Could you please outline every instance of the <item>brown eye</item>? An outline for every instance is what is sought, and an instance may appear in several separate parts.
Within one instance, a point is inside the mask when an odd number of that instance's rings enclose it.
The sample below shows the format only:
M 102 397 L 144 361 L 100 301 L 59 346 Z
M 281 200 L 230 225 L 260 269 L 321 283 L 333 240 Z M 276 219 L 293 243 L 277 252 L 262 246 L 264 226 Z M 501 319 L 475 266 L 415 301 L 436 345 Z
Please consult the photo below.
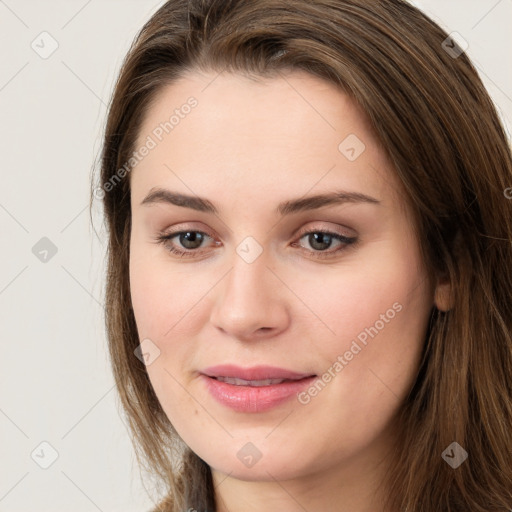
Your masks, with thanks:
M 161 244 L 170 252 L 181 257 L 192 257 L 202 252 L 198 250 L 203 242 L 208 238 L 213 239 L 209 234 L 200 231 L 190 230 L 188 231 L 179 231 L 172 233 L 160 233 L 155 240 L 157 243 Z
M 188 231 L 177 234 L 179 242 L 184 248 L 189 249 L 196 249 L 200 247 L 201 243 L 204 239 L 204 234 L 200 232 L 194 231 Z
M 306 238 L 311 250 L 301 245 L 299 246 L 313 254 L 314 256 L 319 258 L 332 256 L 344 250 L 349 246 L 357 242 L 357 237 L 348 237 L 341 234 L 323 230 L 313 229 L 301 234 L 299 240 Z M 336 242 L 338 242 L 338 247 L 332 250 L 327 250 Z
M 322 251 L 329 248 L 333 240 L 333 236 L 327 233 L 318 232 L 318 233 L 308 233 L 308 242 L 313 249 Z

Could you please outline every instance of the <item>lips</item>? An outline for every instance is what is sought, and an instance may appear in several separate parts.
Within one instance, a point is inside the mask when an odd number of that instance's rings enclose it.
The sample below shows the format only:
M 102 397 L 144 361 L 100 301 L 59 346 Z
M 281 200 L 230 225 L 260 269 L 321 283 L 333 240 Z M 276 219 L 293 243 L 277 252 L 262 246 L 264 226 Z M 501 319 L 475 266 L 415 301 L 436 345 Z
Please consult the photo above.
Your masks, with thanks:
M 269 366 L 259 366 L 248 368 L 244 368 L 233 365 L 220 365 L 212 367 L 206 368 L 202 373 L 210 377 L 217 378 L 221 377 L 222 378 L 228 377 L 247 381 L 276 380 L 299 380 L 314 375 L 311 373 L 301 373 L 281 368 Z
M 286 369 L 268 366 L 261 366 L 249 368 L 243 368 L 232 365 L 222 365 L 204 369 L 201 376 L 209 393 L 217 402 L 238 412 L 263 412 L 275 407 L 294 397 L 315 379 L 316 375 L 308 373 L 300 373 Z
M 276 384 L 280 384 L 286 381 L 286 379 L 274 379 L 252 380 L 246 380 L 238 378 L 232 377 L 224 377 L 218 376 L 220 377 L 212 377 L 219 381 L 234 385 L 243 386 L 251 386 L 256 387 L 267 386 Z

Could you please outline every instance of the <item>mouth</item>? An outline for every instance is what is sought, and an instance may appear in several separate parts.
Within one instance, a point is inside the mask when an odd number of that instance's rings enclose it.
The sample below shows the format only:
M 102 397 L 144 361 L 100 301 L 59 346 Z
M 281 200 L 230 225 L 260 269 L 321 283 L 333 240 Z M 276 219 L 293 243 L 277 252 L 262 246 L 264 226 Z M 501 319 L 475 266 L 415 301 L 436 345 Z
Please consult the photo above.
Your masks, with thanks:
M 261 387 L 273 385 L 280 384 L 284 382 L 295 382 L 291 379 L 275 379 L 253 380 L 246 380 L 238 378 L 230 377 L 221 377 L 212 377 L 221 382 L 238 386 L 242 386 Z
M 230 382 L 230 383 L 242 385 L 248 385 L 247 382 L 264 382 L 260 385 L 270 385 L 265 381 L 295 381 L 314 375 L 311 373 L 297 372 L 292 370 L 271 366 L 266 366 L 262 365 L 246 368 L 228 364 L 224 364 L 206 368 L 201 372 L 206 376 L 217 379 L 233 379 L 244 383 Z
M 263 412 L 276 407 L 294 397 L 317 378 L 317 374 L 307 373 L 301 373 L 285 369 L 267 366 L 261 366 L 249 368 L 243 368 L 232 365 L 223 365 L 204 369 L 201 376 L 212 398 L 222 405 L 238 412 Z

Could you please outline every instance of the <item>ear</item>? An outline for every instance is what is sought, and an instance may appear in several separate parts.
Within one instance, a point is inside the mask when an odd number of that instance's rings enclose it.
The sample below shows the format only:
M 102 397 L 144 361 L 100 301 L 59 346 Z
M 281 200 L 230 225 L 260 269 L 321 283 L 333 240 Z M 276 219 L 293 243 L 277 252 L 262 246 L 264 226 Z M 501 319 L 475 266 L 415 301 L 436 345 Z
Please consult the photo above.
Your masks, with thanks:
M 448 311 L 453 307 L 452 288 L 449 278 L 445 277 L 439 279 L 436 285 L 434 296 L 434 301 L 435 305 L 439 310 L 444 312 Z

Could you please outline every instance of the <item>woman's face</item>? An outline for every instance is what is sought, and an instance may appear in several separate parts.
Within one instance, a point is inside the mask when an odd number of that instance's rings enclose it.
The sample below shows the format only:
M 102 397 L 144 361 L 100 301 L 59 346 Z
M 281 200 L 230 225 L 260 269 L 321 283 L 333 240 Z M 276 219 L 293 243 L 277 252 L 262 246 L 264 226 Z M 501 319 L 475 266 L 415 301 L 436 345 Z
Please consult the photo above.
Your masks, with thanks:
M 167 416 L 187 445 L 210 465 L 215 474 L 243 480 L 299 479 L 333 472 L 367 476 L 389 446 L 392 420 L 416 378 L 434 292 L 426 273 L 413 232 L 411 216 L 390 163 L 371 131 L 367 119 L 349 98 L 332 85 L 302 72 L 287 73 L 278 78 L 256 81 L 234 74 L 190 74 L 162 90 L 146 115 L 137 144 L 140 160 L 130 174 L 132 219 L 130 254 L 131 298 L 150 380 Z

